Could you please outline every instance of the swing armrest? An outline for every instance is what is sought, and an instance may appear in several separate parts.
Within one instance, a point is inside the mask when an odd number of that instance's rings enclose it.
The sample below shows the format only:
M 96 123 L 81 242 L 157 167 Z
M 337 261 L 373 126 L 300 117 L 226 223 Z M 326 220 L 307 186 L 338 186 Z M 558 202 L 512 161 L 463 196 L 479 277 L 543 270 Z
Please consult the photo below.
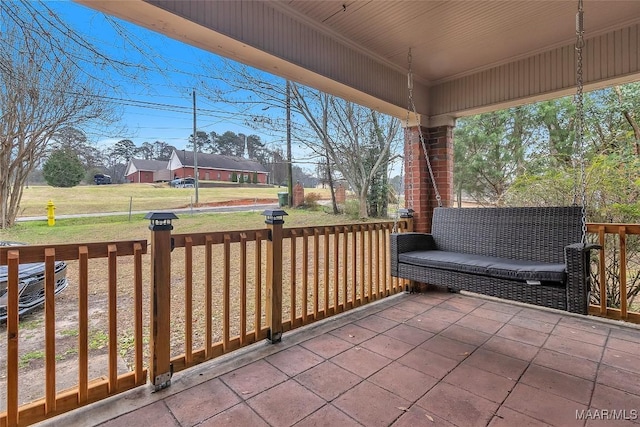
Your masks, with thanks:
M 391 273 L 392 276 L 397 277 L 398 271 L 398 262 L 399 254 L 419 250 L 437 250 L 436 245 L 432 235 L 425 233 L 408 232 L 406 233 L 392 233 L 390 236 L 390 251 Z
M 590 263 L 591 265 L 590 252 L 593 249 L 600 249 L 601 245 L 586 243 L 588 244 L 577 243 L 565 246 L 565 258 L 567 278 L 567 282 L 566 286 L 567 292 L 567 310 L 571 312 L 582 314 L 588 314 L 590 283 Z

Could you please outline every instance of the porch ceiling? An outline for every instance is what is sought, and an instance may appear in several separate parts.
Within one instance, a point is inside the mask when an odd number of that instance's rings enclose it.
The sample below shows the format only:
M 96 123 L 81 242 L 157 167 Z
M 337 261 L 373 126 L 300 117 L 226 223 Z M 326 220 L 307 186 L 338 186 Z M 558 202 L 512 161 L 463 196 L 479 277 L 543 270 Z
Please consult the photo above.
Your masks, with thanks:
M 143 0 L 133 1 L 75 0 L 92 7 L 123 18 L 208 50 L 401 117 L 406 116 L 407 94 L 406 84 L 407 54 L 411 47 L 417 108 L 427 116 L 457 116 L 508 105 L 568 93 L 575 83 L 574 48 L 577 1 L 501 1 L 497 0 L 439 1 L 290 0 L 286 1 L 189 1 Z M 585 54 L 585 77 L 591 87 L 637 79 L 640 72 L 640 0 L 584 0 L 588 50 Z
M 408 48 L 413 51 L 413 72 L 416 77 L 430 85 L 473 73 L 525 56 L 574 42 L 577 1 L 498 1 L 494 0 L 452 1 L 329 1 L 290 0 L 284 7 L 309 19 L 311 25 L 326 29 L 358 45 L 362 49 L 402 70 L 406 69 Z M 634 20 L 640 20 L 640 1 L 587 1 L 585 23 L 591 37 Z

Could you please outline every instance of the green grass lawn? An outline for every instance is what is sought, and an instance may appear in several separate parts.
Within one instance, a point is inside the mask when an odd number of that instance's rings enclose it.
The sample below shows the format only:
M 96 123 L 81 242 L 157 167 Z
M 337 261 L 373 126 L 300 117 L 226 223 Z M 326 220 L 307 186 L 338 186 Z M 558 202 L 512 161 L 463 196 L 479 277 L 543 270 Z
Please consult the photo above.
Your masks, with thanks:
M 143 214 L 132 215 L 130 222 L 128 215 L 116 216 L 72 218 L 57 220 L 55 226 L 49 227 L 46 220 L 36 221 L 18 222 L 15 226 L 7 230 L 0 230 L 0 240 L 18 241 L 33 244 L 83 243 L 87 242 L 144 239 L 150 238 L 149 221 L 145 219 Z M 173 233 L 188 233 L 265 228 L 264 218 L 258 210 L 253 212 L 179 214 L 179 219 L 173 221 L 174 228 Z M 321 210 L 287 209 L 288 216 L 285 217 L 285 227 L 341 224 L 358 222 L 345 215 L 334 216 Z
M 25 189 L 21 204 L 21 216 L 46 216 L 47 201 L 52 200 L 56 207 L 55 214 L 59 215 L 107 212 L 128 212 L 131 199 L 132 211 L 147 211 L 189 207 L 196 190 L 171 188 L 166 184 L 122 184 L 99 186 L 91 185 L 68 188 L 56 188 L 48 186 L 31 186 Z M 49 227 L 46 220 L 22 222 L 7 230 L 0 230 L 0 240 L 9 240 L 35 244 L 145 239 L 149 238 L 148 221 L 144 219 L 144 214 L 133 214 L 130 221 L 128 215 L 63 219 L 57 218 L 55 226 Z M 229 230 L 252 229 L 264 227 L 264 217 L 258 212 L 239 212 L 235 213 L 178 214 L 181 219 L 174 221 L 174 233 L 184 233 Z M 258 188 L 244 187 L 199 188 L 199 201 L 202 205 L 240 200 L 266 200 L 277 201 L 277 193 L 287 190 L 282 187 L 262 187 Z M 352 222 L 349 217 L 328 215 L 321 210 L 315 212 L 296 209 L 287 209 L 286 226 L 300 226 Z M 329 190 L 307 189 L 306 194 L 313 192 L 320 194 L 322 198 L 329 198 Z
M 184 208 L 195 202 L 195 190 L 191 188 L 182 189 L 169 187 L 167 183 L 151 184 L 86 185 L 69 188 L 56 188 L 48 186 L 30 186 L 24 189 L 24 193 L 20 205 L 19 217 L 30 216 L 45 216 L 47 201 L 52 200 L 56 207 L 55 214 L 60 215 L 105 212 L 128 212 L 131 204 L 132 211 L 146 211 L 158 209 Z M 257 188 L 247 187 L 218 187 L 214 188 L 199 188 L 199 204 L 207 204 L 242 199 L 266 199 L 277 200 L 277 192 L 287 192 L 286 188 L 280 187 L 261 187 Z M 320 193 L 323 198 L 329 198 L 328 190 L 316 189 L 307 189 L 306 194 L 311 192 Z

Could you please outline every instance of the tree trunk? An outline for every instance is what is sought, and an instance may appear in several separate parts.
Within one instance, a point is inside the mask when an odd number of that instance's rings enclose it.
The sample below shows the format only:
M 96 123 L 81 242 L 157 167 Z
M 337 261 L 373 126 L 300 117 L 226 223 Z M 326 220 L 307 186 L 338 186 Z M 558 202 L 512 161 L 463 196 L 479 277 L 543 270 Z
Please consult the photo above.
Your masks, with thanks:
M 330 161 L 328 153 L 327 154 L 325 158 L 326 161 L 327 177 L 329 184 L 330 191 L 332 203 L 333 213 L 335 215 L 339 214 L 339 212 L 336 200 L 334 184 L 332 176 L 332 171 L 330 165 Z
M 364 185 L 361 189 L 359 193 L 359 217 L 363 219 L 369 218 L 369 215 L 367 207 L 368 190 L 368 186 Z

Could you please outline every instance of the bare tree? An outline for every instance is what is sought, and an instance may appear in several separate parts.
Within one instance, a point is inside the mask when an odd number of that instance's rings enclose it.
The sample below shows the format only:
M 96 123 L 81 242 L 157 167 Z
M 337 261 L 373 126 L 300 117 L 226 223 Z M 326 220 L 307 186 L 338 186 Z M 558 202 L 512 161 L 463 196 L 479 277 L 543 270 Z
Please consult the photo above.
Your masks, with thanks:
M 50 150 L 70 150 L 76 154 L 86 170 L 98 167 L 102 165 L 102 156 L 100 152 L 94 145 L 89 143 L 86 135 L 82 130 L 67 126 L 56 132 L 52 139 L 50 146 Z
M 360 201 L 360 217 L 369 217 L 367 198 L 372 182 L 380 173 L 388 165 L 394 151 L 400 124 L 398 120 L 319 91 L 291 83 L 292 133 L 295 139 L 307 147 L 325 168 L 339 172 L 357 194 Z M 209 94 L 213 101 L 236 107 L 239 114 L 249 118 L 245 124 L 278 134 L 287 126 L 285 121 L 275 113 L 285 111 L 287 98 L 285 81 L 274 76 L 228 61 L 210 74 L 222 76 L 215 87 L 206 87 L 203 92 Z M 338 209 L 332 197 L 335 213 Z
M 375 111 L 314 90 L 303 89 L 293 83 L 292 88 L 292 100 L 297 110 L 305 119 L 322 143 L 322 149 L 326 157 L 342 175 L 353 190 L 357 193 L 359 201 L 359 217 L 369 218 L 367 199 L 371 185 L 383 166 L 389 163 L 393 144 L 397 139 L 400 123 L 397 119 L 385 116 Z
M 109 107 L 101 97 L 96 82 L 89 79 L 77 65 L 73 51 L 59 51 L 50 42 L 46 23 L 25 25 L 26 20 L 10 5 L 1 9 L 0 20 L 3 41 L 0 46 L 0 229 L 12 226 L 18 213 L 24 185 L 28 175 L 45 155 L 49 141 L 64 127 L 74 127 L 90 122 L 111 119 Z

